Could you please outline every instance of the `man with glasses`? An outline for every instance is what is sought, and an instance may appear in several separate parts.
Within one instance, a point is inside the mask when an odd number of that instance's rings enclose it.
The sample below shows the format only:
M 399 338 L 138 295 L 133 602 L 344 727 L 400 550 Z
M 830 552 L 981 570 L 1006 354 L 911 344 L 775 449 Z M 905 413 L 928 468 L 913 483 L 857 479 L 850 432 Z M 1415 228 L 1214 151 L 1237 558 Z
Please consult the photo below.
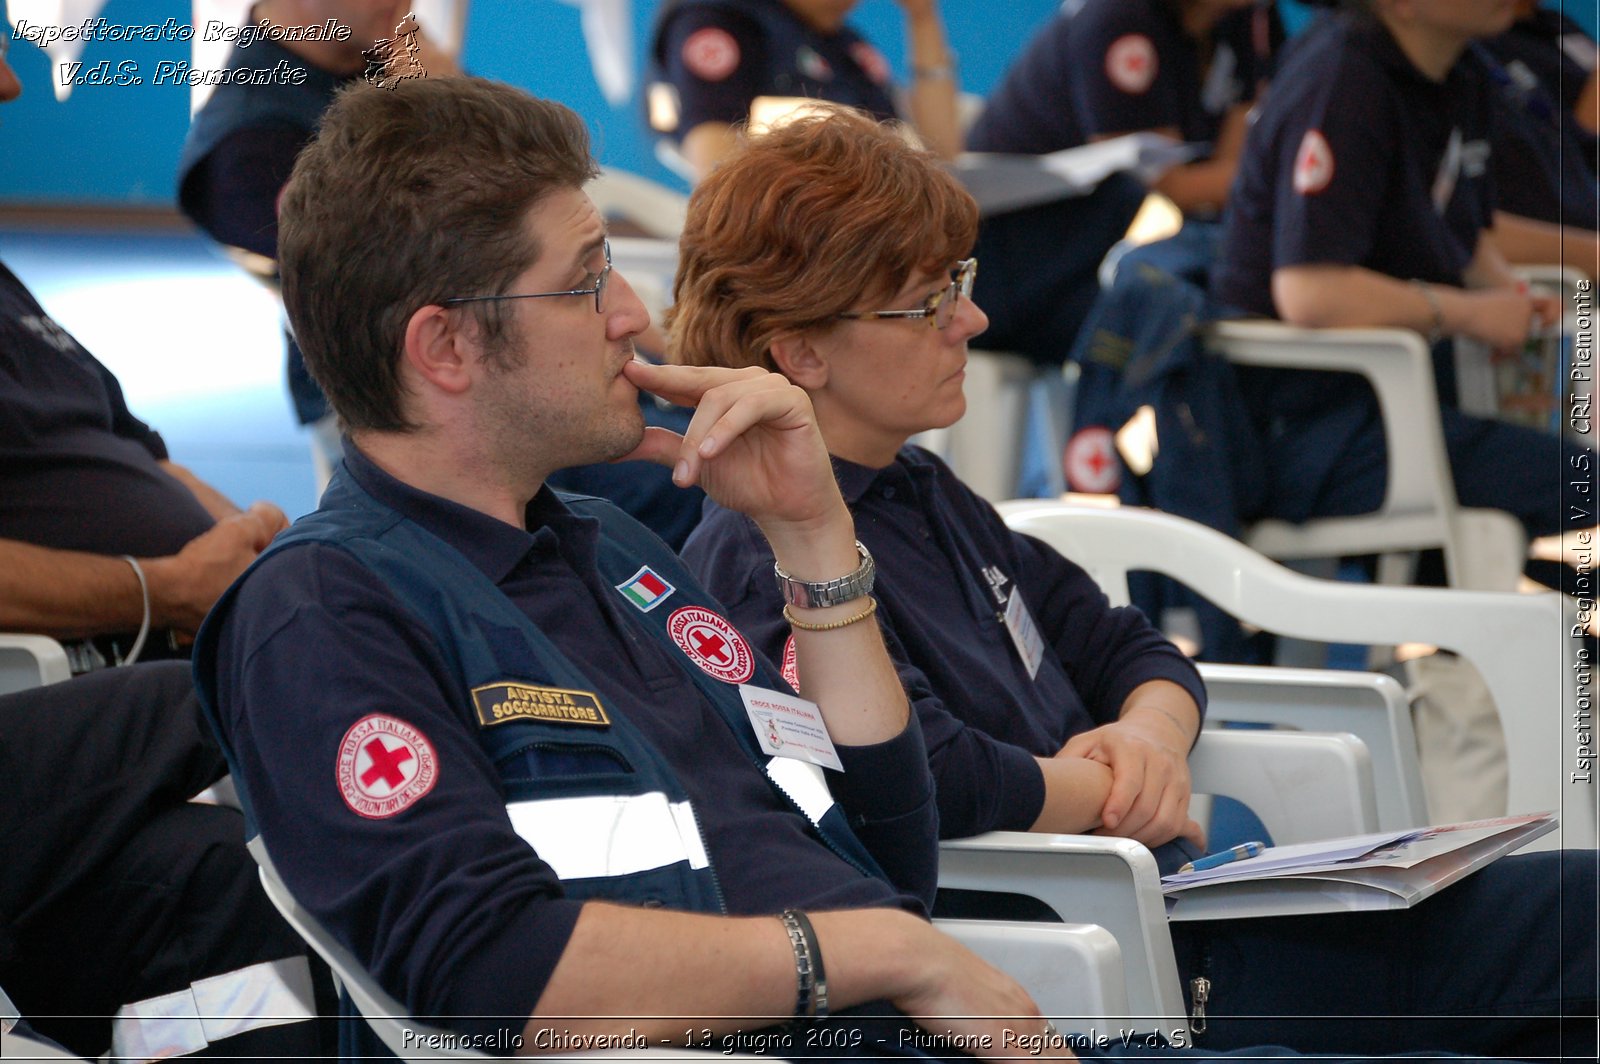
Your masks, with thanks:
M 782 1032 L 785 1056 L 904 1052 L 919 1037 L 910 1017 L 981 1016 L 936 1022 L 960 1033 L 1044 1032 L 1045 1023 L 1023 990 L 924 920 L 935 877 L 933 797 L 919 730 L 870 616 L 873 563 L 857 544 L 805 395 L 775 375 L 636 362 L 631 341 L 649 324 L 643 304 L 610 265 L 603 219 L 581 189 L 594 170 L 581 122 L 568 109 L 480 79 L 425 79 L 342 94 L 296 167 L 282 201 L 279 242 L 285 301 L 310 367 L 347 429 L 346 457 L 318 511 L 296 523 L 221 602 L 199 638 L 196 673 L 245 801 L 288 887 L 413 1014 L 440 1017 L 470 1045 L 573 1048 L 671 1040 L 718 1048 L 727 1034 L 795 1018 L 834 1025 L 822 1038 Z M 819 764 L 763 752 L 751 701 L 794 703 L 782 681 L 661 542 L 605 502 L 553 494 L 544 480 L 559 467 L 626 456 L 649 459 L 758 522 L 781 564 L 815 705 L 806 720 L 831 736 L 827 782 Z M 640 388 L 698 408 L 685 437 L 641 425 Z

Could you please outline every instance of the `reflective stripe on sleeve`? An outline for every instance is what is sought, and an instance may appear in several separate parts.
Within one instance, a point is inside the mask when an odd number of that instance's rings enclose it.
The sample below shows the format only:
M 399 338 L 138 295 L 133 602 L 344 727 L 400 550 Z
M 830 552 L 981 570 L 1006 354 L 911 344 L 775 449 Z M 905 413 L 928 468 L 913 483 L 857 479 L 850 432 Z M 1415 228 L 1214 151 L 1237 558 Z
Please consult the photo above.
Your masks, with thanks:
M 305 955 L 252 965 L 197 981 L 186 989 L 121 1006 L 113 1020 L 111 1058 L 147 1061 L 190 1054 L 206 1048 L 209 1044 L 252 1030 L 313 1019 L 315 1012 L 311 976 Z
M 626 875 L 687 861 L 691 868 L 705 868 L 709 863 L 691 806 L 688 802 L 671 803 L 661 791 L 627 797 L 612 795 L 558 798 L 507 803 L 507 810 L 514 829 L 562 879 L 580 879 Z
M 808 819 L 817 825 L 834 803 L 820 766 L 793 758 L 775 757 L 767 761 L 766 770 L 769 779 L 794 801 Z

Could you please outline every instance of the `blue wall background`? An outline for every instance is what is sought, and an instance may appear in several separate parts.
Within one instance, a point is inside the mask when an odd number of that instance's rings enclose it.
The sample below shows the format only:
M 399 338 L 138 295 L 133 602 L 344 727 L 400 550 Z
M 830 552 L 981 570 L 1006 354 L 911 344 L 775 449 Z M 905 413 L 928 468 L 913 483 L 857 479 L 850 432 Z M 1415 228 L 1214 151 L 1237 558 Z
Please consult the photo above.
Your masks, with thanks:
M 18 40 L 9 59 L 26 86 L 23 98 L 0 109 L 0 206 L 7 202 L 148 205 L 173 204 L 175 164 L 189 118 L 186 87 L 148 84 L 158 62 L 188 60 L 188 44 L 175 41 L 151 43 L 90 42 L 82 58 L 87 69 L 103 59 L 137 61 L 146 85 L 77 86 L 65 104 L 54 101 L 47 60 L 38 48 Z M 582 37 L 579 9 L 556 0 L 478 0 L 471 4 L 464 59 L 468 69 L 564 101 L 586 117 L 594 134 L 596 155 L 604 162 L 682 186 L 655 160 L 644 134 L 637 100 L 613 109 L 594 82 Z M 986 94 L 1034 29 L 1054 12 L 1058 0 L 945 0 L 944 10 L 952 44 L 960 56 L 963 89 Z M 851 21 L 883 50 L 903 78 L 905 71 L 900 10 L 892 0 L 863 0 Z M 110 0 L 102 14 L 111 24 L 156 24 L 170 17 L 185 24 L 191 13 L 186 0 Z M 657 0 L 634 0 L 635 48 L 641 64 Z M 1565 0 L 1566 12 L 1595 32 L 1600 0 Z M 1293 0 L 1282 0 L 1287 9 L 1299 7 Z

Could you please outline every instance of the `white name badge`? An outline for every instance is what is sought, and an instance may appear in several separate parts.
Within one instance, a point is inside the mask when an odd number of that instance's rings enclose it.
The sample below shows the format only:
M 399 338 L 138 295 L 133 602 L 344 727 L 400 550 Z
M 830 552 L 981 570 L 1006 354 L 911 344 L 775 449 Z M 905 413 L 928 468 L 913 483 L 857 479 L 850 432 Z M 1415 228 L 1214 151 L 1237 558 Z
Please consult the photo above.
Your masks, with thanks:
M 1028 672 L 1030 679 L 1034 679 L 1042 661 L 1043 651 L 1042 638 L 1018 589 L 1014 586 L 1006 606 L 1004 621 L 1021 660 Z
M 742 683 L 739 691 L 762 750 L 771 756 L 793 758 L 842 772 L 843 768 L 817 704 L 797 696 Z

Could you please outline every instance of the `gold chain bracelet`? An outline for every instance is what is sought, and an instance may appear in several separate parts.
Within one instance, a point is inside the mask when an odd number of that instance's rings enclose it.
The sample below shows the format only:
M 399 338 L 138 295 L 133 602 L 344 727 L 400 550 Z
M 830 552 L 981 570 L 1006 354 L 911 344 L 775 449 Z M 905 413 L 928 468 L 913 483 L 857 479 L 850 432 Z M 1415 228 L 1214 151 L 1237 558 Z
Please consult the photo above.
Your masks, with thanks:
M 790 606 L 785 605 L 782 611 L 785 618 L 794 628 L 804 631 L 814 632 L 829 631 L 844 628 L 866 619 L 873 615 L 878 605 L 875 598 L 867 595 L 868 603 L 866 608 L 857 614 L 845 619 L 821 624 L 814 624 L 800 621 L 792 614 Z

